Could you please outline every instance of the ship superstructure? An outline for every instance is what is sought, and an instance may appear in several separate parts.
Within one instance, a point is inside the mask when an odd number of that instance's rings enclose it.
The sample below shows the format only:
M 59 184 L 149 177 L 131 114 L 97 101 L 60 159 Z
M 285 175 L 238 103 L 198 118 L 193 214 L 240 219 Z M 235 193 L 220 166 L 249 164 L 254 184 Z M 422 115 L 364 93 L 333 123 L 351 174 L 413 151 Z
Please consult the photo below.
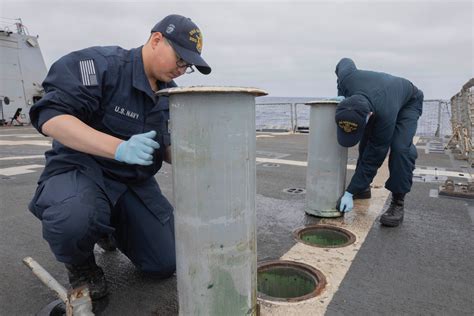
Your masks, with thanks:
M 31 36 L 26 28 L 20 19 L 12 19 L 0 18 L 0 125 L 8 124 L 29 123 L 29 118 L 28 113 L 30 108 L 36 101 L 40 99 L 43 93 L 41 83 L 46 76 L 47 70 L 40 48 L 38 40 L 38 36 Z

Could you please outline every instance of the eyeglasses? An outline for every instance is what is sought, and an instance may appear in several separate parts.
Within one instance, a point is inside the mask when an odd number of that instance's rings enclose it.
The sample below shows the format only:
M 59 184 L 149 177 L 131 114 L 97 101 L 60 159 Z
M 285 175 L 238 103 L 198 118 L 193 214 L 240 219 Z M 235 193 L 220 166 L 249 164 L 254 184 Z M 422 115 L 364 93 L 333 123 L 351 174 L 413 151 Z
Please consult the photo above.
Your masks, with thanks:
M 164 37 L 164 38 L 168 44 L 169 45 L 171 46 L 175 54 L 177 60 L 176 62 L 176 66 L 179 68 L 186 68 L 185 71 L 186 74 L 190 74 L 194 72 L 193 64 L 190 64 L 188 63 L 180 57 L 176 51 L 173 46 L 168 39 Z
M 185 73 L 188 74 L 190 74 L 194 72 L 194 69 L 192 64 L 189 64 L 185 61 L 175 52 L 176 57 L 177 59 L 176 64 L 178 68 L 182 68 L 186 67 Z

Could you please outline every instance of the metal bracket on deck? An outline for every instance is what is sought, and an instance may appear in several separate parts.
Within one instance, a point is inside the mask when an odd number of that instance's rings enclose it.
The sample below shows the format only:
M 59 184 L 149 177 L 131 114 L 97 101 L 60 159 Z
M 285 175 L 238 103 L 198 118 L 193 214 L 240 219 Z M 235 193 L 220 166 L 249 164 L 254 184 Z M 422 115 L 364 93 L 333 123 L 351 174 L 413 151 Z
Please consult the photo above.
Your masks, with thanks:
M 49 288 L 55 292 L 61 301 L 65 303 L 66 308 L 65 313 L 66 316 L 94 316 L 92 303 L 89 293 L 89 289 L 85 286 L 68 291 L 55 279 L 37 262 L 32 257 L 25 257 L 23 260 L 24 264 L 30 268 L 34 274 L 36 276 Z M 48 304 L 47 308 L 53 310 L 56 306 L 57 301 L 52 304 Z
M 439 187 L 439 195 L 453 197 L 461 198 L 474 199 L 474 182 L 462 183 L 454 183 L 454 181 L 450 179 L 447 179 L 444 184 Z

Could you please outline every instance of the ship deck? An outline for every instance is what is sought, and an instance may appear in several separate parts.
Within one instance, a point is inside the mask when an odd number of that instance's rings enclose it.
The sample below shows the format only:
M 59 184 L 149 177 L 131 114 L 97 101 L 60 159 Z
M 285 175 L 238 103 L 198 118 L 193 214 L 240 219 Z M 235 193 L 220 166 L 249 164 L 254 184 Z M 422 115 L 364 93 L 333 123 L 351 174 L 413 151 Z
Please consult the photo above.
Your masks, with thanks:
M 304 214 L 305 194 L 293 194 L 283 191 L 289 188 L 305 188 L 307 149 L 307 134 L 271 133 L 257 133 L 257 188 L 256 203 L 258 234 L 257 245 L 258 260 L 284 259 L 305 263 L 317 268 L 326 276 L 328 283 L 319 296 L 299 303 L 272 303 L 264 300 L 260 304 L 261 315 L 349 315 L 388 314 L 474 315 L 474 244 L 472 236 L 474 231 L 474 204 L 471 200 L 440 197 L 437 188 L 446 178 L 465 183 L 472 178 L 466 161 L 455 160 L 452 154 L 442 150 L 447 138 L 417 137 L 418 157 L 412 192 L 406 196 L 404 222 L 398 229 L 379 226 L 378 217 L 382 209 L 388 205 L 389 193 L 382 185 L 389 174 L 384 164 L 373 184 L 373 199 L 357 201 L 353 212 L 337 219 L 321 219 Z M 64 267 L 55 260 L 42 236 L 41 224 L 27 209 L 44 162 L 43 154 L 51 142 L 30 127 L 0 128 L 1 155 L 0 160 L 0 266 L 0 315 L 34 315 L 57 297 L 40 282 L 22 262 L 23 257 L 31 256 L 65 286 L 67 279 Z M 109 283 L 110 295 L 97 306 L 97 315 L 176 315 L 177 311 L 176 277 L 160 281 L 147 279 L 138 273 L 128 259 L 118 251 L 106 252 L 96 246 L 97 261 L 103 267 Z M 296 242 L 292 234 L 295 229 L 320 222 L 343 227 L 356 234 L 356 243 L 344 248 L 326 249 L 312 247 Z M 165 195 L 172 201 L 172 186 L 171 167 L 166 164 L 156 177 Z M 357 149 L 350 148 L 348 164 L 354 166 L 357 156 Z M 354 168 L 348 168 L 348 180 Z

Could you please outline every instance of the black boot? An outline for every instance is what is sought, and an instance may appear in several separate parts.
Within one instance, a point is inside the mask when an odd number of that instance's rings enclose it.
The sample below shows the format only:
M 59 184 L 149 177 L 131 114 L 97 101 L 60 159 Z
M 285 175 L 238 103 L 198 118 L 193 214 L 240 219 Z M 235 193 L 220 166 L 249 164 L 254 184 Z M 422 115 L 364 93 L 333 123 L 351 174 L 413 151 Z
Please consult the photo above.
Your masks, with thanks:
M 83 264 L 79 265 L 65 264 L 68 274 L 70 284 L 73 289 L 87 284 L 89 290 L 91 299 L 93 300 L 97 300 L 104 297 L 108 294 L 107 284 L 103 270 L 95 263 L 94 255 Z
M 385 226 L 391 227 L 395 227 L 399 226 L 402 222 L 404 217 L 404 198 L 405 194 L 397 193 L 392 193 L 392 199 L 391 203 L 389 207 L 386 211 L 380 218 L 380 223 Z
M 353 197 L 354 201 L 356 199 L 370 199 L 371 197 L 371 188 L 369 187 L 364 190 L 360 192 L 354 194 Z

